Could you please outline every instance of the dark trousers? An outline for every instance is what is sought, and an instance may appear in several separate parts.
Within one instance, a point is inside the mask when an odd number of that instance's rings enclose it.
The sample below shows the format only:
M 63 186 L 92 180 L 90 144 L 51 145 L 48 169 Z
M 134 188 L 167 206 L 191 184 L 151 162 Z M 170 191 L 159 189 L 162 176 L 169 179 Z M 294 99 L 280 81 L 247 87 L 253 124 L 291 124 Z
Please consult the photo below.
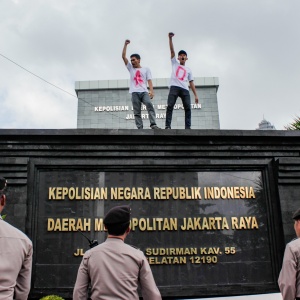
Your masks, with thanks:
M 171 128 L 172 115 L 174 106 L 178 97 L 180 97 L 182 101 L 183 107 L 184 105 L 185 115 L 185 128 L 190 130 L 191 126 L 191 100 L 189 91 L 180 87 L 175 86 L 171 86 L 170 89 L 168 97 L 167 107 L 166 114 L 166 118 L 165 127 L 167 128 Z
M 141 112 L 142 103 L 146 106 L 148 113 L 150 121 L 150 127 L 154 125 L 156 125 L 155 111 L 149 95 L 147 92 L 133 92 L 132 95 L 132 101 L 134 114 L 135 118 L 135 122 L 138 129 L 143 129 L 143 122 Z

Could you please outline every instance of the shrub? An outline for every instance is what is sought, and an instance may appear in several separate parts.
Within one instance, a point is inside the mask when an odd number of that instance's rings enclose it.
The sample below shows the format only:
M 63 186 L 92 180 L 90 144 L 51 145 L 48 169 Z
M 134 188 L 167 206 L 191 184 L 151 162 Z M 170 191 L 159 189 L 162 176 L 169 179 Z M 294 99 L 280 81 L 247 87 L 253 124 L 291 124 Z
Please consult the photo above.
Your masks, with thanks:
M 61 297 L 56 295 L 49 295 L 45 296 L 39 299 L 42 300 L 63 300 L 65 299 Z

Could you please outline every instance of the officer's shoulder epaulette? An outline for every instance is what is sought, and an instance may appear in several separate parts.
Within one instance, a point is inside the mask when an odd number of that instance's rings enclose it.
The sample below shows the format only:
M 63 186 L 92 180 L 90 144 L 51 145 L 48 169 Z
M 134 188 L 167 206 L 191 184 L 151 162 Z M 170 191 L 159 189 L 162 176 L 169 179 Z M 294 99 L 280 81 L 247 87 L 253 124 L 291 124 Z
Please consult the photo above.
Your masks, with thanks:
M 91 255 L 90 249 L 86 251 L 83 256 L 83 260 L 85 260 L 86 261 L 90 259 Z
M 138 250 L 139 250 L 141 249 L 133 245 L 127 244 L 129 246 L 134 248 Z

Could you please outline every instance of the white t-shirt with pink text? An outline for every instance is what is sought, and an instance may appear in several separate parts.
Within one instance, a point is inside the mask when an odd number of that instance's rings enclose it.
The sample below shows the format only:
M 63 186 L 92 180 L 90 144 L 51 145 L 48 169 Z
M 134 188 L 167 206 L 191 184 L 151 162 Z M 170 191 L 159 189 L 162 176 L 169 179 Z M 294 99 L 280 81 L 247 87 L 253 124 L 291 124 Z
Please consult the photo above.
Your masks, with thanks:
M 177 86 L 187 90 L 189 90 L 189 82 L 192 81 L 193 81 L 193 76 L 190 68 L 187 67 L 180 64 L 174 56 L 171 60 L 172 64 L 172 72 L 170 82 L 170 86 Z
M 147 86 L 147 82 L 148 80 L 152 80 L 152 77 L 150 69 L 146 67 L 136 68 L 135 69 L 129 61 L 126 66 L 130 74 L 130 86 L 129 93 L 138 92 L 148 92 Z

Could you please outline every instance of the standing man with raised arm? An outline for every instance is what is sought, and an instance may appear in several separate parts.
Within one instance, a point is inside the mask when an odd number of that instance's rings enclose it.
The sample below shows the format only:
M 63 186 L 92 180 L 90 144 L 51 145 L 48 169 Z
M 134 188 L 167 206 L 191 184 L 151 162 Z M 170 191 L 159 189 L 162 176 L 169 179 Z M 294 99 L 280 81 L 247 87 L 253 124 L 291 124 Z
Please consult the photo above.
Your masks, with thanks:
M 0 215 L 0 300 L 13 300 L 11 299 L 23 300 L 27 299 L 30 291 L 30 287 L 32 266 L 32 256 L 33 252 L 32 243 L 28 237 L 22 232 L 3 220 Z M 8 182 L 4 178 L 0 178 L 0 214 L 4 208 L 6 201 L 5 189 Z
M 188 59 L 187 54 L 184 50 L 179 50 L 178 56 L 179 64 L 175 57 L 175 53 L 172 38 L 174 37 L 174 33 L 171 32 L 168 34 L 169 38 L 169 45 L 171 54 L 172 70 L 170 85 L 170 89 L 168 97 L 166 116 L 165 129 L 171 129 L 171 125 L 173 109 L 178 97 L 181 97 L 185 112 L 185 129 L 191 129 L 191 100 L 189 90 L 189 84 L 195 96 L 195 103 L 198 104 L 198 97 L 195 86 L 193 80 L 193 76 L 190 68 L 186 67 L 185 64 Z
M 141 114 L 141 110 L 142 102 L 146 107 L 149 115 L 150 123 L 150 127 L 153 129 L 160 129 L 156 124 L 155 111 L 151 100 L 154 96 L 152 80 L 150 69 L 145 67 L 141 67 L 140 62 L 141 59 L 139 54 L 133 54 L 129 57 L 131 62 L 129 62 L 126 56 L 127 45 L 130 43 L 130 40 L 126 40 L 123 49 L 122 54 L 122 58 L 130 74 L 130 87 L 129 91 L 132 95 L 132 103 L 134 112 L 135 120 L 136 125 L 138 129 L 143 129 L 143 123 Z M 150 92 L 148 94 L 147 83 L 149 87 Z

